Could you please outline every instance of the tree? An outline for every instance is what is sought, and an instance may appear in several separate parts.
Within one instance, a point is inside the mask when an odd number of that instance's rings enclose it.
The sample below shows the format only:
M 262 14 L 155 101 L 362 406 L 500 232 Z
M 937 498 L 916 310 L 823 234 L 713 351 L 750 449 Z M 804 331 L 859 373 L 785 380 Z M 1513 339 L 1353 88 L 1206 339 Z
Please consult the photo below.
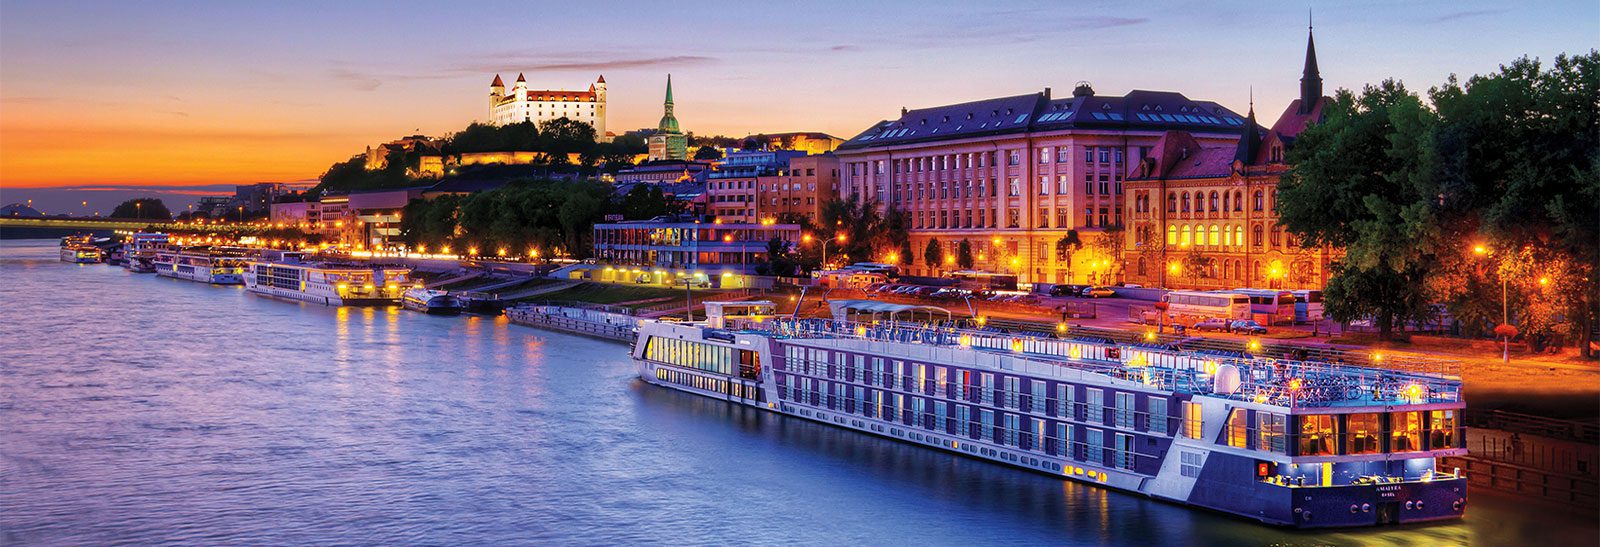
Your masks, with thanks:
M 1431 294 L 1426 275 L 1435 267 L 1441 232 L 1451 220 L 1448 212 L 1434 205 L 1443 190 L 1431 175 L 1434 157 L 1428 136 L 1438 117 L 1402 85 L 1389 79 L 1377 86 L 1368 86 L 1359 97 L 1344 89 L 1324 106 L 1324 122 L 1310 126 L 1298 136 L 1288 158 L 1291 167 L 1280 181 L 1277 201 L 1281 225 L 1307 245 L 1329 245 L 1345 248 L 1345 256 L 1336 276 L 1350 276 L 1350 280 L 1330 281 L 1330 286 L 1383 290 L 1342 290 L 1325 293 L 1325 301 L 1347 297 L 1356 301 L 1327 304 L 1332 308 L 1372 312 L 1380 328 L 1380 338 L 1390 339 L 1392 326 L 1425 315 Z
M 619 206 L 626 220 L 647 220 L 660 216 L 673 214 L 682 211 L 682 204 L 666 197 L 660 186 L 648 184 L 638 184 L 633 187 L 621 198 Z
M 1190 278 L 1192 285 L 1198 285 L 1199 278 L 1207 278 L 1211 277 L 1210 273 L 1214 263 L 1214 259 L 1202 252 L 1197 248 L 1191 248 L 1189 252 L 1184 256 L 1183 265 L 1185 272 Z
M 942 246 L 937 238 L 931 238 L 928 242 L 923 252 L 924 263 L 928 266 L 930 272 L 934 272 L 938 270 L 942 260 L 943 254 Z
M 1119 225 L 1106 226 L 1100 235 L 1091 241 L 1090 246 L 1094 254 L 1100 260 L 1104 261 L 1103 270 L 1103 282 L 1108 283 L 1119 277 L 1122 264 L 1124 237 L 1124 228 Z
M 1072 279 L 1072 258 L 1074 253 L 1082 248 L 1082 242 L 1078 232 L 1074 229 L 1070 229 L 1064 236 L 1056 241 L 1055 247 L 1058 259 L 1067 263 L 1067 277 L 1069 281 Z
M 539 127 L 539 145 L 550 166 L 569 166 L 568 154 L 589 154 L 597 148 L 595 128 L 587 123 L 562 117 L 542 122 Z
M 962 239 L 958 245 L 958 250 L 956 260 L 959 267 L 963 269 L 971 269 L 974 265 L 974 260 L 973 249 L 971 243 L 968 239 Z
M 696 151 L 693 157 L 694 160 L 715 160 L 722 159 L 724 155 L 721 150 L 711 146 L 701 146 Z
M 122 202 L 112 212 L 110 216 L 116 218 L 154 219 L 166 220 L 171 218 L 171 213 L 161 200 L 156 198 L 137 198 Z
M 901 243 L 897 252 L 898 264 L 904 266 L 909 266 L 913 264 L 914 260 L 914 252 L 911 243 L 909 239 L 905 239 Z
M 896 249 L 894 242 L 889 241 L 884 222 L 885 217 L 879 213 L 880 205 L 874 198 L 860 199 L 856 193 L 845 198 L 828 200 L 820 209 L 817 238 L 828 237 L 830 250 L 839 253 L 845 263 L 867 261 L 870 257 Z M 841 243 L 838 237 L 841 233 L 846 237 Z

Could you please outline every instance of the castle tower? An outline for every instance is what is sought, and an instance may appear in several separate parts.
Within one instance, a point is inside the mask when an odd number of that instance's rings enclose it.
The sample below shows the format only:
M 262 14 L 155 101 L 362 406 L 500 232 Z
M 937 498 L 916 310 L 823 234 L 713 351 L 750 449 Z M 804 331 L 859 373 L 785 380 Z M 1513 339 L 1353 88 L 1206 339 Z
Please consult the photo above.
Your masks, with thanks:
M 525 76 L 520 72 L 517 79 L 513 85 L 513 94 L 519 101 L 523 101 L 527 100 L 527 84 Z
M 491 123 L 499 123 L 495 118 L 495 109 L 505 94 L 505 87 L 500 75 L 496 74 L 493 81 L 490 86 L 489 100 L 490 114 L 489 119 Z
M 606 82 L 602 73 L 591 87 L 595 95 L 595 118 L 594 127 L 596 134 L 597 141 L 602 142 L 610 142 L 606 135 L 607 91 Z

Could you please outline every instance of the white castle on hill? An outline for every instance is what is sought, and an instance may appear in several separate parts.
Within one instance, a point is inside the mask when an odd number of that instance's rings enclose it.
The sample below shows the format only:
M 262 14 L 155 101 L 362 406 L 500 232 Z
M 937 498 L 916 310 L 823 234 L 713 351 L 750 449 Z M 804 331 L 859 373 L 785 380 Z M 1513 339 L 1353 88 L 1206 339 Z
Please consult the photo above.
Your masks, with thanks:
M 489 123 L 500 125 L 528 121 L 538 123 L 563 117 L 587 123 L 594 127 L 597 139 L 604 141 L 609 140 L 606 131 L 606 84 L 603 74 L 585 91 L 545 90 L 529 90 L 524 75 L 519 74 L 508 95 L 500 76 L 496 75 L 490 87 L 489 101 L 490 109 Z

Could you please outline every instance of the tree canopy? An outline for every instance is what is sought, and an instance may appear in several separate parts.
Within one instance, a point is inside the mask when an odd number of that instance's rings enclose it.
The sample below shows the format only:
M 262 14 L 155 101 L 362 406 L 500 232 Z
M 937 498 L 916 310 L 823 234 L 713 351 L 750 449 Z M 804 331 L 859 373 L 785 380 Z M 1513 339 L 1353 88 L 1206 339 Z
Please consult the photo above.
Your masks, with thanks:
M 171 218 L 171 213 L 161 199 L 153 198 L 137 198 L 124 201 L 113 210 L 110 216 L 116 218 L 157 219 L 165 220 Z
M 1279 183 L 1278 206 L 1284 228 L 1310 246 L 1326 244 L 1345 249 L 1326 293 L 1329 315 L 1339 320 L 1372 317 L 1386 338 L 1392 329 L 1432 314 L 1432 302 L 1448 302 L 1456 316 L 1488 320 L 1482 301 L 1498 302 L 1500 281 L 1516 292 L 1507 297 L 1527 336 L 1588 335 L 1593 324 L 1597 289 L 1594 269 L 1600 253 L 1600 127 L 1600 53 L 1558 57 L 1548 69 L 1526 57 L 1462 83 L 1453 77 L 1423 97 L 1390 80 L 1355 93 L 1341 90 L 1324 108 L 1324 120 L 1300 133 L 1287 158 L 1292 167 Z M 1563 314 L 1571 319 L 1563 323 L 1552 318 Z

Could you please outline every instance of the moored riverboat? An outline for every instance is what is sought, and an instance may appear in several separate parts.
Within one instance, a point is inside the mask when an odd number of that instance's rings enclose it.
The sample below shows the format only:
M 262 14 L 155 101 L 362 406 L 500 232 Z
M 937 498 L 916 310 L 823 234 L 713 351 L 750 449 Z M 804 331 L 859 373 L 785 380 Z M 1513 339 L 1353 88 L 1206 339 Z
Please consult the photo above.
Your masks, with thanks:
M 300 252 L 268 251 L 259 259 L 249 263 L 243 279 L 248 290 L 262 295 L 310 302 L 333 306 L 384 306 L 400 304 L 403 291 L 412 283 L 409 268 L 308 260 Z
M 1438 458 L 1465 455 L 1459 375 L 1177 350 L 1167 347 L 997 332 L 910 320 L 919 313 L 937 315 L 926 307 L 872 303 L 871 317 L 836 313 L 835 319 L 795 319 L 755 316 L 735 320 L 709 312 L 706 322 L 643 322 L 633 352 L 642 379 L 649 383 L 1100 486 L 1289 527 L 1350 527 L 1460 519 L 1467 503 L 1466 478 L 1457 470 L 1437 470 Z
M 437 315 L 459 315 L 465 307 L 461 299 L 443 290 L 435 290 L 418 287 L 406 290 L 402 297 L 402 305 L 407 309 Z

